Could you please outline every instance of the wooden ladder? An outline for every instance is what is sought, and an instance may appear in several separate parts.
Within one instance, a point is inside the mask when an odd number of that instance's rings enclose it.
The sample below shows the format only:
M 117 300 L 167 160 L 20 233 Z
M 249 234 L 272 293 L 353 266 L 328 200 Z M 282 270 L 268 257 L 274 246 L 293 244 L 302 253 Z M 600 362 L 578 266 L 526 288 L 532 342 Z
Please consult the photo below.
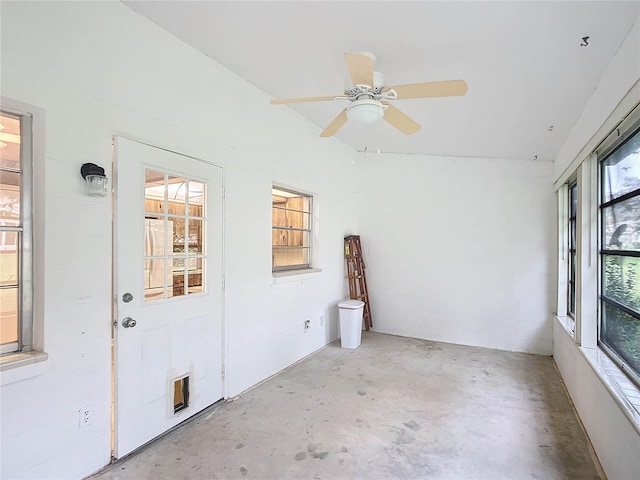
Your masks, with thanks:
M 372 320 L 365 273 L 365 268 L 359 235 L 351 235 L 344 238 L 344 246 L 348 280 L 349 286 L 350 298 L 356 300 L 360 300 L 364 302 L 363 319 L 365 328 L 368 332 L 372 326 Z

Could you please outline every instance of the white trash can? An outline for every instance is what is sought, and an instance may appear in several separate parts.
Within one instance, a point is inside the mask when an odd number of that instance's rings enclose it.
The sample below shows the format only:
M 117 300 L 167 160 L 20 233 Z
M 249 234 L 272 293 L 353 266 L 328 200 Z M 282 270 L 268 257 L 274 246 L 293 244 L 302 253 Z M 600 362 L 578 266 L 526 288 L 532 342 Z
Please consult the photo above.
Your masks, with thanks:
M 338 303 L 341 339 L 341 347 L 347 349 L 357 349 L 361 342 L 362 322 L 363 316 L 364 302 L 359 300 L 347 300 Z

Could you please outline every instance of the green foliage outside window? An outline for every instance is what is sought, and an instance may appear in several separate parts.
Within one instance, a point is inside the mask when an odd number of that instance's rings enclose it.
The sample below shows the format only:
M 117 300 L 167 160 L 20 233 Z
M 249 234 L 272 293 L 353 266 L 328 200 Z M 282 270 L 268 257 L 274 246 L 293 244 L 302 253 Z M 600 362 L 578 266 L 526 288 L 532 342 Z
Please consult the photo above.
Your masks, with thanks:
M 605 303 L 603 314 L 603 340 L 617 351 L 636 371 L 640 372 L 640 320 L 620 310 Z M 637 280 L 640 276 L 640 259 L 636 257 L 618 257 L 610 256 L 605 259 L 605 289 L 607 297 L 635 311 L 640 311 L 640 284 Z

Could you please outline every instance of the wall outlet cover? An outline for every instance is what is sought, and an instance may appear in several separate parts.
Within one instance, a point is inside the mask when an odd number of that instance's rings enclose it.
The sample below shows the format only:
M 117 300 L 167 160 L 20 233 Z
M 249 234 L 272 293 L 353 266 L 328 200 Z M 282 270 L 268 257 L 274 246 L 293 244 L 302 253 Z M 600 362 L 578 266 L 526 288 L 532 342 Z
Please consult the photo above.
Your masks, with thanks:
M 91 409 L 87 406 L 83 407 L 79 410 L 79 428 L 82 428 L 92 424 L 92 413 Z

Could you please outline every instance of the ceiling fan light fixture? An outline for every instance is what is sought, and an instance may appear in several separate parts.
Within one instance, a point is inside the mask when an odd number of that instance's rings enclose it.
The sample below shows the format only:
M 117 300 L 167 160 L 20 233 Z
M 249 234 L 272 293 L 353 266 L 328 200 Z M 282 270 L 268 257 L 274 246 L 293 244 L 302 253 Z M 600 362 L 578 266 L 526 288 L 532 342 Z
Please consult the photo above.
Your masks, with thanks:
M 346 110 L 347 118 L 352 121 L 366 125 L 374 123 L 382 118 L 384 114 L 384 105 L 379 101 L 371 99 L 363 99 L 361 100 L 356 100 L 349 104 Z

